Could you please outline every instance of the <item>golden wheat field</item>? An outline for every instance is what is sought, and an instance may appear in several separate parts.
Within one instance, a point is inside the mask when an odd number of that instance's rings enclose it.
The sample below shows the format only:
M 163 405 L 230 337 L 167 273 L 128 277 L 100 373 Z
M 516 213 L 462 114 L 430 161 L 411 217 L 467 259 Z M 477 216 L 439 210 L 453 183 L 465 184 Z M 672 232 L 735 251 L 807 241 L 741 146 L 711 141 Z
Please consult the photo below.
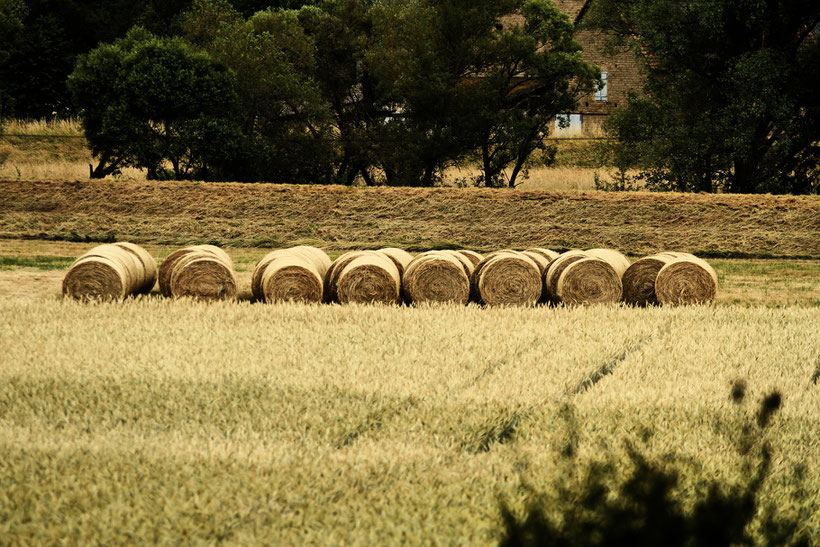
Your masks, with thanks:
M 798 521 L 803 532 L 820 538 L 820 346 L 816 338 L 820 308 L 810 305 L 773 309 L 729 304 L 675 309 L 580 308 L 486 309 L 475 307 L 402 308 L 354 306 L 253 305 L 247 302 L 210 304 L 147 297 L 122 303 L 87 305 L 62 300 L 49 291 L 0 299 L 0 536 L 4 543 L 180 543 L 359 544 L 410 543 L 487 544 L 499 540 L 500 501 L 521 512 L 535 489 L 549 497 L 582 466 L 608 457 L 625 473 L 628 445 L 661 462 L 669 454 L 684 467 L 679 495 L 697 493 L 703 478 L 742 481 L 748 459 L 738 447 L 737 430 L 754 417 L 755 403 L 775 388 L 783 394 L 783 408 L 764 435 L 773 452 L 773 470 L 761 493 L 761 500 Z M 728 392 L 736 379 L 748 383 L 748 405 L 733 405 Z M 572 467 L 560 456 L 570 442 L 575 447 Z

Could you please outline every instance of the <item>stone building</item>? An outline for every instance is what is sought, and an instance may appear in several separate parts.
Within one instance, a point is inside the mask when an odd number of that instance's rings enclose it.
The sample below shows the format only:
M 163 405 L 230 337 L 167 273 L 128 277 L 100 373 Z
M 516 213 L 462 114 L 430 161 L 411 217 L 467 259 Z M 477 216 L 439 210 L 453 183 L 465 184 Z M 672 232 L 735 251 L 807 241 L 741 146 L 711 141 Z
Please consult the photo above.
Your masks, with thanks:
M 598 132 L 603 121 L 618 108 L 625 105 L 628 90 L 639 90 L 642 84 L 642 76 L 631 51 L 623 50 L 613 53 L 607 46 L 609 37 L 598 31 L 580 29 L 575 38 L 583 47 L 583 56 L 587 61 L 600 67 L 605 84 L 603 89 L 579 100 L 578 112 L 568 113 L 571 117 L 571 126 L 567 131 L 594 134 Z M 582 22 L 592 0 L 555 0 L 556 6 L 569 15 L 577 26 Z M 557 133 L 562 131 L 558 128 Z
M 589 30 L 579 30 L 576 34 L 576 39 L 583 47 L 583 56 L 585 60 L 600 67 L 605 84 L 601 90 L 579 99 L 577 111 L 566 113 L 560 116 L 569 122 L 569 127 L 561 129 L 556 122 L 555 136 L 583 133 L 589 135 L 599 134 L 602 122 L 618 108 L 625 105 L 628 90 L 640 90 L 642 83 L 642 76 L 631 51 L 624 50 L 614 53 L 607 47 L 609 38 L 599 31 Z M 576 26 L 580 25 L 588 11 L 592 0 L 553 0 L 558 8 L 569 15 Z M 521 17 L 512 17 L 502 24 L 508 24 Z

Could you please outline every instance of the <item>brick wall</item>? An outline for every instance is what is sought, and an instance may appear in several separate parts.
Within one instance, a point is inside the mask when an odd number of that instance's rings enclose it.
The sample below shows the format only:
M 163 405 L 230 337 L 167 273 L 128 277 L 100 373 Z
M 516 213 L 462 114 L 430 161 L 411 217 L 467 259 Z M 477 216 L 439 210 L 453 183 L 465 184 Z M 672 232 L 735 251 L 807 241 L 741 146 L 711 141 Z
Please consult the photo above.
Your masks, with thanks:
M 594 93 L 582 98 L 579 102 L 578 112 L 584 115 L 609 115 L 626 103 L 626 95 L 629 90 L 639 91 L 642 86 L 643 79 L 632 53 L 627 50 L 617 52 L 613 54 L 608 47 L 608 37 L 602 33 L 586 30 L 576 33 L 576 40 L 584 47 L 583 54 L 585 60 L 600 67 L 603 72 L 608 72 L 607 85 L 607 102 L 595 101 Z

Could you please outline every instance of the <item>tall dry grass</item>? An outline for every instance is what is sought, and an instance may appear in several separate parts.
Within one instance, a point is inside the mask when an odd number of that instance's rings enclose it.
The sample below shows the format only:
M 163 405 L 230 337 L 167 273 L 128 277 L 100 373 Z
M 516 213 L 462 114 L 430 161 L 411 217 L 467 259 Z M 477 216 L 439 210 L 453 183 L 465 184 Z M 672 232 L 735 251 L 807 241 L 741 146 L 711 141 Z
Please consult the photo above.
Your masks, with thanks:
M 11 136 L 29 136 L 52 137 L 83 137 L 84 133 L 79 119 L 75 118 L 67 119 L 12 119 L 7 122 L 5 126 L 5 134 Z

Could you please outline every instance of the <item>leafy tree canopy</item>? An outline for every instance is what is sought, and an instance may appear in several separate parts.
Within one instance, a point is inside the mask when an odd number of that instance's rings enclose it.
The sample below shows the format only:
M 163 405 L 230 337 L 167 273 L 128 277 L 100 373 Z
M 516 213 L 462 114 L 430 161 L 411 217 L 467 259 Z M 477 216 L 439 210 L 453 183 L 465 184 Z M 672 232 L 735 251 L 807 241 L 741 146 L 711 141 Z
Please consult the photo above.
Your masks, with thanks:
M 163 177 L 166 161 L 173 167 L 172 177 L 180 179 L 194 176 L 205 179 L 224 177 L 241 144 L 241 133 L 235 122 L 236 107 L 235 78 L 231 72 L 205 55 L 194 53 L 179 38 L 160 38 L 137 26 L 123 38 L 110 45 L 102 45 L 80 59 L 68 82 L 75 103 L 81 110 L 83 126 L 93 153 L 101 161 L 91 176 L 105 176 L 129 165 L 147 169 L 149 178 Z
M 688 3 L 671 0 L 599 0 L 594 3 L 589 20 L 594 27 L 611 32 L 620 46 L 630 47 L 647 75 L 642 95 L 631 97 L 628 106 L 612 119 L 611 127 L 618 140 L 615 157 L 624 166 L 638 165 L 650 186 L 686 191 L 774 192 L 817 193 L 820 157 L 820 36 L 814 34 L 820 21 L 820 4 L 814 0 L 694 0 Z

